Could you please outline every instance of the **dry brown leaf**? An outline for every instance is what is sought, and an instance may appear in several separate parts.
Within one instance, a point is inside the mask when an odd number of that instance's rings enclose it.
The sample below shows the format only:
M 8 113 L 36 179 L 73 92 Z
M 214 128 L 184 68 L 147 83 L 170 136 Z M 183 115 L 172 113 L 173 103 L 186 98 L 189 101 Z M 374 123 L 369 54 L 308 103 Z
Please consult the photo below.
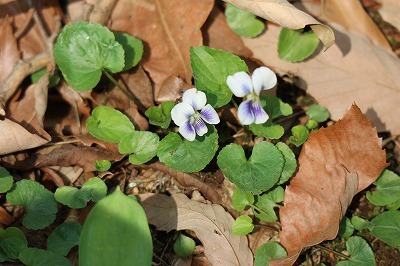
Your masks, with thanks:
M 156 95 L 155 100 L 159 103 L 167 101 L 175 101 L 181 97 L 184 91 L 190 88 L 193 88 L 193 85 L 187 83 L 181 78 L 174 75 L 172 75 L 165 79 Z
M 11 72 L 15 63 L 20 59 L 20 54 L 15 37 L 14 37 L 12 28 L 9 22 L 8 16 L 7 16 L 0 25 L 0 62 L 2 62 L 0 66 L 0 84 L 2 84 Z
M 150 80 L 148 76 L 140 65 L 129 72 L 121 75 L 126 83 L 129 91 L 133 93 L 135 97 L 141 103 L 137 103 L 140 109 L 143 112 L 154 105 L 154 98 L 152 85 Z
M 399 30 L 400 30 L 400 18 L 399 14 L 400 6 L 400 1 L 396 0 L 380 0 L 382 7 L 382 8 L 378 10 L 383 19 L 395 27 Z
M 190 57 L 189 50 L 190 46 L 197 46 L 202 45 L 202 38 L 200 29 L 208 16 L 215 2 L 211 0 L 204 0 L 200 1 L 196 0 L 185 1 L 177 0 L 163 1 L 159 0 L 141 1 L 122 0 L 118 2 L 112 14 L 111 18 L 110 29 L 118 31 L 127 32 L 143 40 L 145 45 L 144 54 L 141 63 L 155 84 L 155 95 L 158 95 L 158 90 L 165 79 L 172 75 L 178 75 L 183 78 L 185 82 L 191 83 L 192 74 L 190 66 Z
M 300 78 L 297 85 L 315 97 L 320 104 L 327 107 L 333 120 L 339 119 L 347 108 L 355 101 L 361 109 L 366 111 L 366 115 L 378 129 L 378 131 L 390 131 L 394 134 L 400 134 L 400 109 L 396 107 L 400 101 L 400 61 L 397 57 L 374 45 L 366 37 L 356 33 L 347 31 L 338 25 L 333 25 L 337 37 L 336 44 L 327 51 L 320 53 L 306 61 L 298 63 L 291 63 L 279 59 L 276 49 L 280 28 L 271 25 L 266 33 L 254 39 L 244 39 L 245 44 L 253 51 L 255 58 L 263 60 L 265 64 L 270 66 L 282 74 L 291 73 Z
M 226 18 L 222 11 L 218 8 L 214 7 L 202 29 L 203 33 L 204 45 L 206 45 L 217 49 L 221 49 L 235 54 L 242 57 L 248 58 L 252 57 L 252 52 L 246 47 L 245 47 L 243 42 L 239 36 L 231 30 L 227 23 Z
M 326 50 L 335 43 L 335 39 L 334 33 L 331 28 L 319 22 L 311 16 L 301 11 L 285 0 L 224 0 L 244 10 L 246 10 L 258 16 L 287 28 L 292 29 L 301 29 L 308 25 L 309 25 L 322 42 L 324 46 Z
M 317 244 L 325 240 L 335 239 L 338 231 L 340 220 L 344 215 L 354 195 L 374 182 L 386 166 L 386 153 L 381 147 L 382 141 L 378 138 L 376 130 L 357 106 L 353 105 L 343 118 L 333 126 L 320 129 L 316 132 L 312 132 L 303 147 L 299 159 L 299 170 L 285 191 L 284 207 L 280 208 L 280 221 L 282 225 L 280 236 L 281 243 L 286 249 L 290 259 L 284 259 L 283 265 L 292 265 L 303 248 Z
M 170 197 L 162 194 L 154 194 L 147 193 L 138 196 L 146 213 L 149 223 L 155 225 L 158 230 L 163 230 L 167 231 L 176 230 L 191 230 L 195 232 L 205 248 L 204 252 L 207 258 L 212 265 L 253 265 L 253 256 L 248 246 L 248 241 L 246 236 L 241 236 L 233 235 L 231 231 L 231 227 L 234 220 L 231 215 L 224 210 L 220 205 L 212 204 L 205 204 L 190 200 L 183 194 L 177 194 Z

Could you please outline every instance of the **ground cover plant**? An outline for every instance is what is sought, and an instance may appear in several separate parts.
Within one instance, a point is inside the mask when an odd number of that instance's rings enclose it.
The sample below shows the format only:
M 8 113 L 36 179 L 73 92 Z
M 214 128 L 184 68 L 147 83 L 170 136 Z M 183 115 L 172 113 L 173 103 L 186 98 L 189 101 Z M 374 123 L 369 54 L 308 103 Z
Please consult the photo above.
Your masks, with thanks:
M 4 66 L 0 70 L 0 142 L 0 263 L 15 265 L 337 265 L 395 265 L 399 263 L 400 207 L 400 190 L 398 136 L 397 104 L 400 63 L 398 56 L 398 29 L 383 22 L 377 12 L 386 10 L 372 1 L 290 1 L 190 1 L 56 1 L 0 1 L 0 59 Z M 368 30 L 358 26 L 360 19 Z

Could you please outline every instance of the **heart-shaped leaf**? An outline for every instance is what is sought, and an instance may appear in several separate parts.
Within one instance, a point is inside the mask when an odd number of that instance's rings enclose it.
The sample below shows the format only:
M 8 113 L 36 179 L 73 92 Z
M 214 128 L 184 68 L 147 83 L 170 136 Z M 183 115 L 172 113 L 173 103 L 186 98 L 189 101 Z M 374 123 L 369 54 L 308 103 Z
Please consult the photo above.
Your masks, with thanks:
M 383 206 L 394 203 L 400 200 L 400 176 L 393 172 L 389 170 L 385 170 L 381 175 L 374 183 L 376 190 L 372 191 L 368 191 L 366 195 L 367 199 L 374 205 Z
M 62 73 L 66 81 L 75 89 L 83 91 L 91 89 L 97 85 L 100 80 L 103 70 L 107 70 L 113 73 L 121 71 L 124 67 L 124 50 L 121 44 L 116 41 L 113 33 L 105 27 L 98 24 L 92 24 L 84 21 L 80 21 L 71 25 L 67 25 L 60 34 L 54 47 L 54 58 Z
M 250 38 L 255 37 L 261 33 L 264 30 L 265 26 L 261 20 L 257 19 L 255 15 L 251 13 L 244 10 L 238 8 L 232 4 L 228 4 L 225 10 L 225 14 L 227 22 L 230 28 L 236 33 L 241 36 Z
M 286 250 L 278 243 L 274 242 L 268 242 L 264 244 L 257 248 L 255 255 L 255 266 L 262 266 L 269 265 L 269 261 L 272 259 L 283 258 L 287 256 Z
M 122 138 L 118 146 L 118 149 L 121 154 L 130 154 L 129 161 L 133 164 L 142 164 L 147 162 L 155 156 L 157 152 L 157 148 L 159 144 L 159 136 L 154 133 L 146 131 L 134 131 Z
M 248 234 L 253 231 L 254 227 L 252 220 L 248 215 L 241 215 L 235 220 L 232 226 L 232 233 L 236 235 L 244 235 Z
M 280 59 L 285 60 L 291 62 L 296 62 L 301 61 L 305 59 L 311 55 L 315 51 L 319 44 L 319 40 L 316 34 L 312 30 L 304 31 L 303 29 L 297 30 L 291 30 L 286 28 L 282 28 L 279 36 L 278 45 L 278 55 Z
M 254 146 L 252 154 L 247 161 L 243 148 L 239 145 L 235 144 L 231 144 L 223 148 L 219 154 L 217 160 L 218 165 L 229 180 L 235 184 L 240 189 L 256 194 L 266 191 L 275 185 L 278 181 L 282 172 L 284 164 L 284 159 L 282 153 L 272 144 L 264 141 L 259 143 Z

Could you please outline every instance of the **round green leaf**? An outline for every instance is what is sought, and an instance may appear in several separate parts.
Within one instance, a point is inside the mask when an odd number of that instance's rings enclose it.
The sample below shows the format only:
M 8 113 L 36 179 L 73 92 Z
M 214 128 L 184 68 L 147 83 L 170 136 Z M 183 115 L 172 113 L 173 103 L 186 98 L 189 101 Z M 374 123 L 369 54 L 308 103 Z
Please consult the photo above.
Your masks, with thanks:
M 400 211 L 387 211 L 380 214 L 371 220 L 371 222 L 374 226 L 370 229 L 371 235 L 383 241 L 396 248 L 400 248 Z
M 22 222 L 24 226 L 30 229 L 41 229 L 47 226 L 52 223 L 55 219 L 57 211 L 57 202 L 55 201 L 53 193 L 46 189 L 44 186 L 37 182 L 30 180 L 22 180 L 15 183 L 12 190 L 7 193 L 7 200 L 14 205 L 19 205 L 24 207 L 26 214 Z
M 273 259 L 283 258 L 287 256 L 286 250 L 278 243 L 274 242 L 268 242 L 258 247 L 255 254 L 255 266 L 267 266 L 269 265 L 269 261 Z
M 47 240 L 47 249 L 57 254 L 62 256 L 66 256 L 73 247 L 78 245 L 82 226 L 78 223 L 73 221 L 74 222 L 65 222 L 61 224 L 56 228 L 51 233 Z
M 173 248 L 175 253 L 176 254 L 180 257 L 184 258 L 190 256 L 193 252 L 195 249 L 196 245 L 194 240 L 193 239 L 182 234 L 179 234 L 179 235 L 175 241 Z
M 97 85 L 102 74 L 102 70 L 107 70 L 113 73 L 120 72 L 124 67 L 124 49 L 115 39 L 114 34 L 107 28 L 98 24 L 92 24 L 84 21 L 80 21 L 71 25 L 67 25 L 60 34 L 54 46 L 54 50 L 53 54 L 56 62 L 60 69 L 66 81 L 75 89 L 83 91 L 91 89 Z
M 208 132 L 202 137 L 197 136 L 194 141 L 183 140 L 177 133 L 170 132 L 165 138 L 161 140 L 157 151 L 157 155 L 161 162 L 165 163 L 169 167 L 177 171 L 186 172 L 196 172 L 204 169 L 214 156 L 218 148 L 218 135 L 215 127 L 208 125 Z
M 309 135 L 309 131 L 305 126 L 301 125 L 296 125 L 298 126 L 294 126 L 291 131 L 292 132 L 292 136 L 289 137 L 290 142 L 296 146 L 298 147 L 302 145 L 307 139 Z
M 92 112 L 92 116 L 87 119 L 86 124 L 87 129 L 90 134 L 97 138 L 105 141 L 118 143 L 125 136 L 134 131 L 134 126 L 127 116 L 126 116 L 119 111 L 109 107 L 104 106 L 100 106 L 95 108 Z
M 280 151 L 282 154 L 284 158 L 284 165 L 282 173 L 280 178 L 278 184 L 282 184 L 288 181 L 296 170 L 297 166 L 297 162 L 295 156 L 293 152 L 286 144 L 282 142 L 277 142 L 276 146 Z
M 93 177 L 84 184 L 81 189 L 74 187 L 66 186 L 57 188 L 55 195 L 55 199 L 59 202 L 72 208 L 77 209 L 82 208 L 86 206 L 88 201 L 92 200 L 92 201 L 96 202 L 106 196 L 107 192 L 107 187 L 102 179 L 97 177 Z
M 254 200 L 254 197 L 252 193 L 244 191 L 239 188 L 235 188 L 234 192 L 233 190 L 232 201 L 233 207 L 238 211 L 242 211 L 243 209 L 249 205 L 253 204 Z
M 236 235 L 244 235 L 248 234 L 253 231 L 254 227 L 252 220 L 248 215 L 241 215 L 236 219 L 232 225 L 232 233 Z
M 145 114 L 149 119 L 149 123 L 155 125 L 159 126 L 165 129 L 166 127 L 167 129 L 170 124 L 171 120 L 171 111 L 175 104 L 174 102 L 168 101 L 167 102 L 163 102 L 159 107 L 155 106 L 150 108 L 146 110 Z
M 318 127 L 318 122 L 314 120 L 310 119 L 311 120 L 308 120 L 305 126 L 310 130 L 315 129 Z
M 206 93 L 208 102 L 210 104 L 215 108 L 221 107 L 231 101 L 232 93 L 226 83 L 227 76 L 237 73 L 235 72 L 243 71 L 247 72 L 248 68 L 244 61 L 235 55 L 225 51 L 211 48 L 204 46 L 198 47 L 190 47 L 190 54 L 191 66 L 193 73 L 195 84 L 197 89 Z
M 283 136 L 284 132 L 284 128 L 281 126 L 270 121 L 265 122 L 267 123 L 261 124 L 253 124 L 249 125 L 249 128 L 255 135 L 260 136 L 271 139 L 278 139 Z
M 370 222 L 369 221 L 357 216 L 353 216 L 351 219 L 351 222 L 355 229 L 358 230 L 362 230 L 368 228 L 372 228 L 373 226 L 374 225 Z
M 95 162 L 95 166 L 96 170 L 100 172 L 104 172 L 109 170 L 111 166 L 111 162 L 107 160 L 96 160 Z
M 291 62 L 296 62 L 301 61 L 312 55 L 317 48 L 319 44 L 319 39 L 315 33 L 312 30 L 304 31 L 304 29 L 296 30 L 291 30 L 286 28 L 282 28 L 279 36 L 278 43 L 278 57 L 283 60 Z
M 5 230 L 1 228 L 0 229 L 0 250 L 2 250 L 8 258 L 6 260 L 12 259 L 13 260 L 18 258 L 20 252 L 28 247 L 28 243 L 26 238 L 23 232 L 19 229 L 15 227 L 10 227 L 6 229 Z M 5 260 L 1 260 L 1 261 L 5 261 Z
M 40 249 L 34 248 L 27 248 L 20 252 L 19 256 L 19 260 L 23 263 L 28 266 L 46 266 L 50 265 L 65 266 L 70 266 L 71 264 L 68 259 L 64 257 L 47 250 Z
M 122 138 L 118 146 L 118 149 L 121 154 L 130 154 L 129 161 L 133 164 L 142 164 L 147 162 L 155 156 L 157 152 L 157 148 L 159 144 L 159 136 L 154 133 L 146 131 L 134 131 Z
M 329 113 L 326 107 L 319 105 L 311 105 L 313 106 L 309 106 L 307 111 L 306 112 L 306 113 L 310 118 L 311 119 L 317 122 L 322 122 L 326 121 L 329 117 Z
M 125 58 L 125 65 L 122 71 L 124 71 L 128 70 L 132 68 L 138 64 L 142 57 L 144 48 L 141 40 L 134 37 L 126 33 L 114 32 L 115 40 L 122 45 L 123 48 L 125 52 L 124 54 Z
M 391 204 L 396 202 L 400 200 L 400 176 L 393 172 L 389 170 L 384 170 L 380 177 L 374 182 L 376 189 L 375 191 L 368 191 L 366 195 L 368 200 L 374 205 L 383 206 Z
M 247 161 L 243 148 L 239 145 L 235 144 L 231 144 L 223 148 L 220 152 L 217 159 L 218 165 L 228 179 L 232 182 L 239 188 L 245 191 L 255 194 L 259 194 L 273 187 L 278 181 L 283 169 L 284 163 L 284 159 L 282 153 L 272 144 L 264 141 L 259 143 L 254 146 L 252 154 Z
M 350 237 L 346 243 L 347 250 L 351 256 L 349 260 L 345 261 L 341 261 L 335 265 L 346 266 L 358 266 L 363 265 L 367 266 L 371 265 L 376 265 L 374 253 L 366 241 L 362 238 L 357 236 L 352 236 L 354 237 Z
M 11 176 L 9 172 L 5 168 L 0 166 L 0 193 L 4 193 L 11 189 L 14 183 L 13 176 Z
M 145 212 L 135 198 L 125 195 L 118 187 L 115 191 L 98 202 L 91 210 L 83 226 L 80 238 L 79 247 L 79 266 L 106 265 L 151 265 L 153 252 L 152 247 L 152 238 Z
M 341 221 L 339 226 L 339 230 L 338 234 L 342 237 L 345 238 L 349 238 L 353 233 L 355 229 L 349 218 L 345 216 Z
M 264 30 L 265 26 L 261 20 L 257 19 L 255 15 L 251 13 L 238 8 L 231 4 L 228 4 L 225 10 L 225 14 L 227 22 L 230 28 L 236 33 L 241 36 L 250 38 L 255 37 L 261 33 Z

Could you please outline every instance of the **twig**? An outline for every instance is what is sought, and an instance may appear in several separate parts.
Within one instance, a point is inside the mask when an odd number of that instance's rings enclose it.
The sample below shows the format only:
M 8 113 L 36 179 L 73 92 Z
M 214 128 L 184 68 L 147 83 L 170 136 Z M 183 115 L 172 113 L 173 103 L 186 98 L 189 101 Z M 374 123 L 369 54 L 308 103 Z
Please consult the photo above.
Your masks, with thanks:
M 102 25 L 105 25 L 109 19 L 114 8 L 117 2 L 117 0 L 97 0 L 96 4 L 94 6 L 90 16 L 90 22 L 94 23 L 98 23 Z
M 326 251 L 329 252 L 336 254 L 338 256 L 342 257 L 346 259 L 350 259 L 350 257 L 343 254 L 334 250 L 327 248 L 319 244 L 315 245 L 315 247 L 317 247 Z
M 18 29 L 14 34 L 15 38 L 18 39 L 23 35 L 25 31 L 28 27 L 31 22 L 33 16 L 35 12 L 35 9 L 32 7 L 31 7 L 26 15 L 26 19 L 23 25 L 20 27 Z

